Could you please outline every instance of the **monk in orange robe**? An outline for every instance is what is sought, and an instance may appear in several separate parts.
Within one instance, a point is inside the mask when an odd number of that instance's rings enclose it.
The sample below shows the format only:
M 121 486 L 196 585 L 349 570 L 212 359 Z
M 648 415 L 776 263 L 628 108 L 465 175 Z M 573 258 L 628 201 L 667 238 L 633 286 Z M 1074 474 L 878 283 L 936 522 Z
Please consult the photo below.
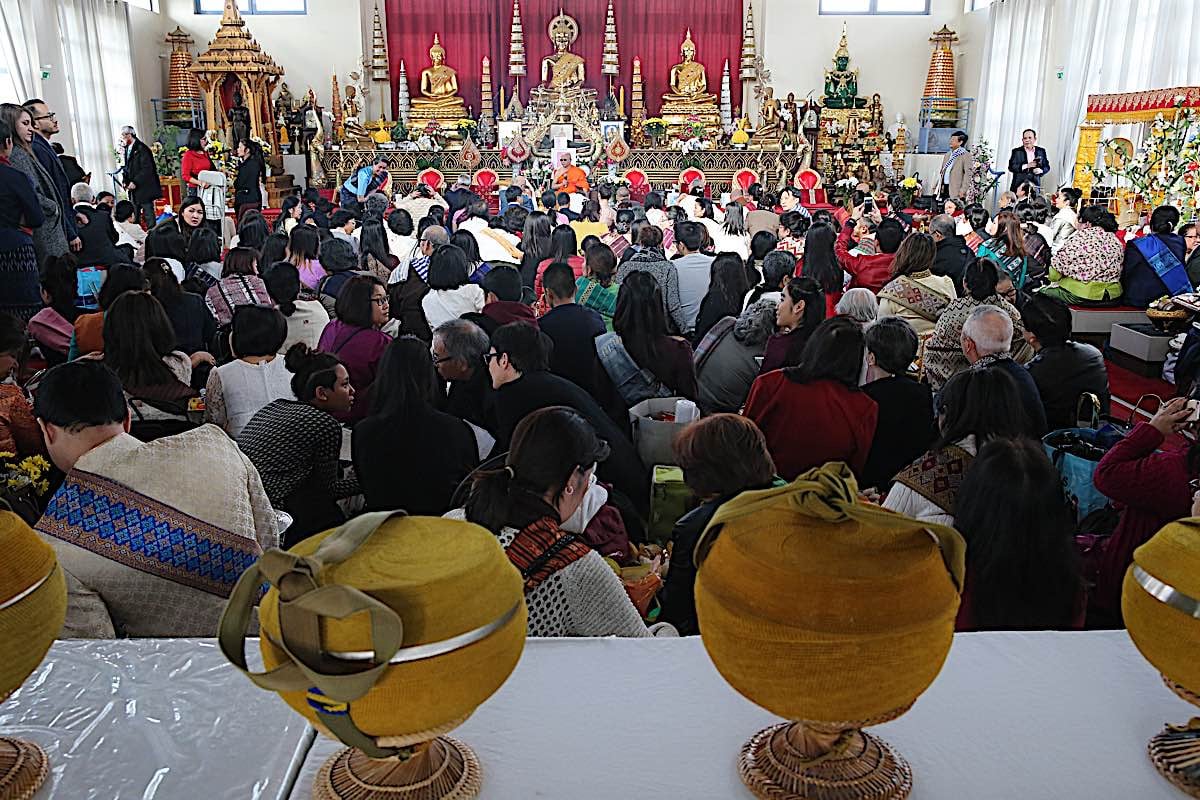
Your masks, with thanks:
M 572 154 L 568 152 L 561 152 L 558 160 L 559 166 L 553 174 L 553 187 L 555 192 L 565 192 L 569 194 L 587 192 L 589 188 L 586 174 L 580 167 L 573 165 Z

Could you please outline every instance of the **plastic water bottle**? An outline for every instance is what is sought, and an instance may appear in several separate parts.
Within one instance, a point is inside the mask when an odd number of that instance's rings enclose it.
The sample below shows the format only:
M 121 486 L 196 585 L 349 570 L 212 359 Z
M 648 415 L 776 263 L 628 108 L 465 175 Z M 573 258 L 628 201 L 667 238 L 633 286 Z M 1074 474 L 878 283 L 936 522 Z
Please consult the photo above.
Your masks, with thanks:
M 697 419 L 699 416 L 698 408 L 694 402 L 690 400 L 682 398 L 676 401 L 675 410 L 675 423 L 689 423 Z

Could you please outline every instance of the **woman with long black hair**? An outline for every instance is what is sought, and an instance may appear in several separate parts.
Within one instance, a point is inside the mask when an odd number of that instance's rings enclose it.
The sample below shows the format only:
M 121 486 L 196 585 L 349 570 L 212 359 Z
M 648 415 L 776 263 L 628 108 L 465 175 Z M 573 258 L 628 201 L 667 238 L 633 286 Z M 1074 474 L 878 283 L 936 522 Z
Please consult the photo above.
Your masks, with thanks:
M 745 281 L 744 263 L 741 257 L 731 252 L 723 252 L 715 258 L 710 266 L 710 277 L 709 288 L 699 306 L 693 338 L 693 344 L 698 344 L 715 324 L 724 317 L 736 317 L 741 313 L 748 288 Z
M 652 276 L 643 272 L 633 272 L 626 276 L 620 287 L 613 319 L 613 331 L 595 338 L 595 346 L 601 365 L 627 408 L 649 397 L 680 396 L 695 399 L 698 391 L 692 349 L 687 340 L 669 335 L 660 289 Z
M 553 228 L 553 217 L 543 212 L 535 211 L 528 214 L 523 228 L 521 244 L 522 256 L 520 269 L 524 285 L 530 289 L 534 287 L 539 267 L 551 254 L 551 235 Z
M 371 216 L 365 219 L 359 233 L 359 270 L 375 276 L 386 284 L 392 272 L 400 263 L 399 259 L 391 250 L 386 228 L 383 219 Z
M 238 144 L 236 155 L 240 160 L 234 184 L 235 192 L 235 207 L 238 219 L 248 210 L 262 210 L 262 197 L 260 185 L 266 177 L 266 166 L 262 148 L 258 143 L 244 137 Z
M 819 284 L 826 297 L 826 317 L 834 317 L 836 307 L 842 296 L 845 274 L 837 258 L 834 246 L 837 239 L 837 231 L 830 226 L 818 224 L 813 226 L 804 237 L 803 258 L 800 274 L 813 279 Z

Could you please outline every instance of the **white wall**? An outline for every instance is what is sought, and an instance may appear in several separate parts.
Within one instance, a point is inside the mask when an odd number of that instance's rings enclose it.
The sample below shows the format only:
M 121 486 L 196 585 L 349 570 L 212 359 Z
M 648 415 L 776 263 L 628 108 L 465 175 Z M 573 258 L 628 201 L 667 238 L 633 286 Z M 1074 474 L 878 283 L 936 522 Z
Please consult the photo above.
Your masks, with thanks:
M 915 125 L 932 49 L 929 37 L 944 24 L 957 32 L 961 41 L 955 46 L 957 87 L 960 96 L 973 96 L 978 86 L 982 54 L 986 33 L 986 13 L 978 12 L 966 19 L 963 0 L 931 0 L 931 15 L 843 16 L 818 14 L 818 0 L 748 0 L 753 4 L 759 51 L 771 72 L 771 83 L 778 98 L 794 91 L 799 99 L 812 91 L 819 97 L 823 92 L 825 69 L 830 68 L 845 20 L 852 68 L 859 69 L 859 94 L 868 98 L 874 93 L 880 93 L 886 120 L 892 120 L 897 112 L 903 112 L 910 125 Z

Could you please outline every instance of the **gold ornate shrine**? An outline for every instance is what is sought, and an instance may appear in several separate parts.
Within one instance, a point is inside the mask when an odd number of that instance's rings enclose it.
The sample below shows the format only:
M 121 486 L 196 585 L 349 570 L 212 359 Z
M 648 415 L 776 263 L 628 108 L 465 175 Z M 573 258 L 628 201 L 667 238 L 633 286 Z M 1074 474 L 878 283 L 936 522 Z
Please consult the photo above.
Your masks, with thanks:
M 432 46 L 429 51 L 431 66 L 421 72 L 419 80 L 419 97 L 412 98 L 409 115 L 410 123 L 417 128 L 423 127 L 432 120 L 445 128 L 452 128 L 458 121 L 467 117 L 464 103 L 458 92 L 457 71 L 445 64 L 446 52 L 435 32 Z
M 847 177 L 869 180 L 880 166 L 880 155 L 888 149 L 883 127 L 882 107 L 879 95 L 874 94 L 867 108 L 836 109 L 822 108 L 820 112 L 814 166 L 829 182 Z
M 1152 122 L 1159 113 L 1170 119 L 1176 115 L 1176 98 L 1183 96 L 1182 106 L 1200 109 L 1200 87 L 1177 87 L 1163 89 L 1111 94 L 1088 95 L 1084 121 L 1079 126 L 1079 137 L 1074 170 L 1074 185 L 1082 191 L 1084 198 L 1090 197 L 1094 182 L 1094 177 L 1090 168 L 1097 163 L 1103 129 L 1108 125 Z
M 676 151 L 633 149 L 621 163 L 618 175 L 629 169 L 641 170 L 653 186 L 658 189 L 677 188 L 681 171 L 696 165 L 705 173 L 707 184 L 715 194 L 730 190 L 734 174 L 745 169 L 755 171 L 764 185 L 777 189 L 791 185 L 792 178 L 799 167 L 799 155 L 794 151 L 777 151 L 717 149 L 684 155 Z M 320 156 L 327 186 L 338 186 L 358 169 L 371 163 L 379 156 L 385 159 L 394 186 L 405 190 L 415 185 L 418 172 L 430 167 L 440 170 L 449 180 L 461 174 L 471 174 L 478 169 L 490 169 L 500 174 L 510 174 L 512 168 L 497 149 L 479 149 L 480 161 L 474 168 L 463 164 L 457 151 L 441 151 L 434 153 L 414 151 L 352 149 L 326 150 Z
M 710 136 L 715 137 L 719 135 L 721 128 L 720 110 L 717 104 L 717 96 L 708 92 L 706 70 L 703 64 L 696 60 L 696 47 L 689 28 L 680 47 L 681 62 L 671 67 L 669 79 L 670 91 L 663 95 L 660 116 L 667 122 L 669 135 L 677 136 L 697 123 L 703 126 Z

